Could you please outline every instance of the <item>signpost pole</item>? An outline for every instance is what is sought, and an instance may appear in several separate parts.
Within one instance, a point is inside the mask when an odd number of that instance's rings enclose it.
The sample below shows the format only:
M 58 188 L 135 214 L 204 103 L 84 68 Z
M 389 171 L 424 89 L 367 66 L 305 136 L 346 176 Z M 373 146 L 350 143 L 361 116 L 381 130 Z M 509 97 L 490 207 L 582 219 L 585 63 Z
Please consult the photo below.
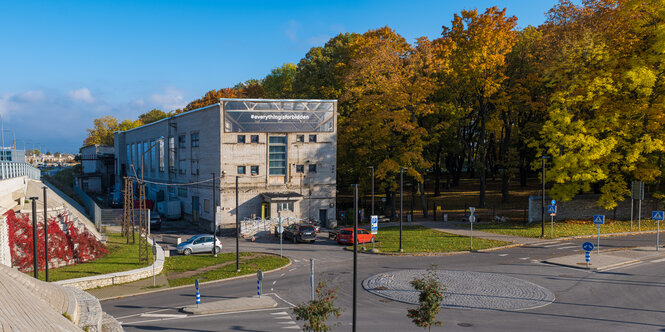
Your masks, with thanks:
M 582 244 L 582 249 L 585 250 L 585 257 L 587 269 L 589 269 L 590 255 L 590 254 L 594 247 L 592 243 L 590 242 L 586 242 Z
M 314 295 L 315 297 L 314 280 L 314 267 L 313 258 L 310 258 L 310 265 L 311 269 L 310 274 L 310 278 L 311 296 L 311 300 L 313 301 L 315 300 Z
M 280 242 L 280 259 L 282 259 L 282 252 L 283 234 L 283 229 L 281 216 L 279 217 L 278 218 L 278 226 Z
M 598 234 L 597 237 L 597 255 L 599 255 L 599 246 L 600 230 L 600 224 L 598 224 L 597 227 Z
M 631 232 L 633 229 L 633 219 L 634 211 L 633 213 L 634 207 L 634 201 L 632 197 L 631 198 L 631 207 L 630 226 Z
M 656 250 L 659 251 L 659 224 L 660 220 L 657 220 L 657 235 Z
M 553 238 L 553 215 L 551 215 L 551 231 L 550 238 Z
M 638 208 L 638 231 L 641 231 L 641 206 L 642 201 L 643 200 L 639 199 Z M 640 196 L 639 198 L 641 198 Z
M 473 218 L 475 218 L 474 216 L 470 216 L 470 248 L 471 246 L 470 250 L 473 250 Z

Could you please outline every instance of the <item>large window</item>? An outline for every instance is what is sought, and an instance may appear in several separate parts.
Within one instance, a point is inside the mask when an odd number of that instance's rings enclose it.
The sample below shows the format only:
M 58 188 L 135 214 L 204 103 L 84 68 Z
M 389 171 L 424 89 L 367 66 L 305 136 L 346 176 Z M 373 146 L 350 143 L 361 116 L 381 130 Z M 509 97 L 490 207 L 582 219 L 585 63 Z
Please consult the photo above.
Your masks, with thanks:
M 174 173 L 175 171 L 176 148 L 175 147 L 175 138 L 173 137 L 169 137 L 169 172 L 170 172 Z
M 308 170 L 311 173 L 316 173 L 317 171 L 317 165 L 315 164 L 310 164 Z
M 160 140 L 162 141 L 159 141 L 159 170 L 160 172 L 164 172 L 165 164 L 165 159 L 164 161 L 165 156 L 164 145 L 164 140 Z
M 150 153 L 150 167 L 151 171 L 154 171 L 155 169 L 155 165 L 157 164 L 156 155 L 157 148 L 155 145 L 155 140 L 151 140 L 150 143 L 150 148 L 151 146 Z
M 246 166 L 242 165 L 238 166 L 237 167 L 237 174 L 246 174 Z
M 286 175 L 286 136 L 270 136 L 269 139 L 269 175 Z
M 199 175 L 199 160 L 191 160 L 191 174 L 194 175 Z
M 281 202 L 277 203 L 277 210 L 278 212 L 285 211 L 289 211 L 293 212 L 294 210 L 294 203 L 292 202 Z
M 179 197 L 183 197 L 186 198 L 187 196 L 187 188 L 183 188 L 179 187 L 178 190 L 178 195 Z
M 186 147 L 186 136 L 184 135 L 180 135 L 178 139 L 178 145 L 180 149 L 185 149 Z
M 258 175 L 259 173 L 259 166 L 257 165 L 253 165 L 255 166 L 250 166 L 250 169 L 251 175 Z
M 253 143 L 259 143 L 259 135 L 251 135 L 250 138 L 250 142 Z
M 199 147 L 199 134 L 198 132 L 194 132 L 192 133 L 191 134 L 191 146 L 194 147 Z

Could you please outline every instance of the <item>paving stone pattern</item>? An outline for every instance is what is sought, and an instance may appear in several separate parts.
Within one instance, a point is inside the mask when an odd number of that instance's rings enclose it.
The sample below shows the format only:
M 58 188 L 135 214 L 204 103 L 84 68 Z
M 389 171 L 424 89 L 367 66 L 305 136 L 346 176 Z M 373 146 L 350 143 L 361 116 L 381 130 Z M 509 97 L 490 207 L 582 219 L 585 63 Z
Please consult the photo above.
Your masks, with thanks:
M 554 293 L 545 288 L 530 282 L 520 279 L 498 274 L 461 271 L 437 270 L 437 275 L 440 281 L 446 288 L 442 305 L 446 307 L 495 310 L 522 310 L 535 308 L 551 304 L 555 299 Z M 401 270 L 378 274 L 365 279 L 362 284 L 365 289 L 372 293 L 393 300 L 413 304 L 418 304 L 418 292 L 408 283 L 415 278 L 425 276 L 426 270 Z

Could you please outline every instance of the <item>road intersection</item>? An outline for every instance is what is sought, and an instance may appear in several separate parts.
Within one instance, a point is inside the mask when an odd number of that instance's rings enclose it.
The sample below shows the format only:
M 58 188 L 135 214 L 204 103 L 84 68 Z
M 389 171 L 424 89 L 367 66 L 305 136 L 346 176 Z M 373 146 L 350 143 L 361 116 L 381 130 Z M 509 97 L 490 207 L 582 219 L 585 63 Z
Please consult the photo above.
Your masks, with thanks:
M 597 272 L 577 268 L 548 264 L 543 262 L 559 256 L 580 255 L 583 262 L 584 252 L 581 247 L 585 239 L 571 239 L 563 241 L 540 241 L 536 243 L 492 251 L 429 256 L 392 256 L 365 254 L 359 256 L 359 280 L 369 280 L 375 275 L 426 269 L 433 264 L 451 275 L 449 288 L 461 296 L 465 286 L 456 288 L 455 279 L 488 276 L 500 276 L 521 285 L 495 298 L 496 307 L 462 308 L 453 304 L 443 309 L 439 317 L 446 330 L 516 331 L 521 330 L 560 331 L 616 330 L 625 331 L 657 331 L 665 328 L 665 310 L 663 306 L 665 295 L 665 258 L 654 258 Z M 284 244 L 284 253 L 292 259 L 292 265 L 283 270 L 264 274 L 264 296 L 272 296 L 278 304 L 277 308 L 204 315 L 185 315 L 178 309 L 194 303 L 194 287 L 185 287 L 101 302 L 103 309 L 119 320 L 127 331 L 159 330 L 190 331 L 274 331 L 299 329 L 302 323 L 295 321 L 290 309 L 291 305 L 309 301 L 309 258 L 315 258 L 316 280 L 324 279 L 339 289 L 337 305 L 344 309 L 337 330 L 344 331 L 349 329 L 351 321 L 352 295 L 352 253 L 321 236 L 315 244 Z M 399 331 L 418 330 L 406 316 L 406 309 L 414 306 L 390 297 L 376 295 L 363 289 L 358 298 L 358 331 Z M 252 296 L 256 293 L 256 279 L 251 277 L 227 281 L 205 283 L 201 285 L 202 302 Z M 534 285 L 554 294 L 553 302 L 546 304 L 550 299 L 544 298 L 542 306 L 531 306 L 527 309 L 500 307 L 501 302 L 527 298 L 520 290 L 523 285 Z M 603 238 L 603 247 L 607 250 L 649 246 L 653 241 L 653 234 Z M 279 242 L 268 240 L 264 242 L 243 242 L 241 249 L 279 253 Z M 469 283 L 478 289 L 501 287 L 501 280 L 491 278 Z

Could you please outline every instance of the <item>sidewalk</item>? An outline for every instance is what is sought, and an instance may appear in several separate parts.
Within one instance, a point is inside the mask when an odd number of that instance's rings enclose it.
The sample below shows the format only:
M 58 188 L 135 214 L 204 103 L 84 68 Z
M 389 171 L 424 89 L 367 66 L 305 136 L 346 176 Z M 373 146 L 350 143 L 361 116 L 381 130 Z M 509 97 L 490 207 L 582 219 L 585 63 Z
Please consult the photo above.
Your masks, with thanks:
M 647 247 L 629 248 L 617 250 L 602 250 L 597 255 L 595 250 L 591 252 L 591 256 L 589 264 L 589 269 L 595 271 L 599 271 L 615 267 L 663 257 L 665 257 L 665 249 L 658 251 L 653 247 Z M 552 258 L 544 261 L 544 263 L 582 269 L 587 269 L 587 264 L 585 260 L 585 254 L 581 252 L 580 254 Z

